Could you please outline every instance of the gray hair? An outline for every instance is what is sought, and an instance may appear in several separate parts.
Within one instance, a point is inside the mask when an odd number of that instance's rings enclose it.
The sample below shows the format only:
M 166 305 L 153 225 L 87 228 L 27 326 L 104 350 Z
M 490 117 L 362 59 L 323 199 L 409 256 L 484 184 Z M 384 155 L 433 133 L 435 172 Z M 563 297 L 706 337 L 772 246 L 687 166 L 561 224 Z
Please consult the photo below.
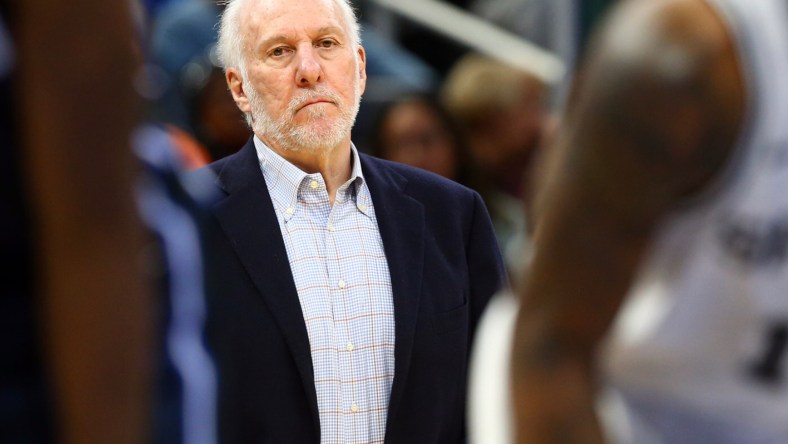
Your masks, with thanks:
M 240 30 L 240 16 L 243 5 L 249 0 L 226 0 L 221 3 L 225 5 L 225 9 L 221 17 L 218 34 L 218 55 L 220 64 L 225 70 L 232 67 L 237 68 L 246 76 L 246 67 L 243 48 L 247 44 Z M 340 9 L 349 35 L 351 37 L 354 50 L 361 45 L 360 26 L 355 12 L 349 0 L 330 0 Z

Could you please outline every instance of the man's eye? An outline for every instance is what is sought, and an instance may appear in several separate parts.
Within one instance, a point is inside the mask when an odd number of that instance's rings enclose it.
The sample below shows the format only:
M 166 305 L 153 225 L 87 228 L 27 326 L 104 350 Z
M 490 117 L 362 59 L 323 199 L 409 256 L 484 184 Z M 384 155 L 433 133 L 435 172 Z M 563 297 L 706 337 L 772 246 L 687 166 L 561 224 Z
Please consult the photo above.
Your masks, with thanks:
M 271 55 L 276 56 L 280 56 L 284 55 L 285 51 L 285 49 L 281 47 L 277 47 L 279 48 L 275 48 L 271 53 Z
M 324 48 L 330 48 L 336 45 L 336 44 L 334 41 L 330 40 L 323 40 L 321 41 L 320 41 L 319 45 Z

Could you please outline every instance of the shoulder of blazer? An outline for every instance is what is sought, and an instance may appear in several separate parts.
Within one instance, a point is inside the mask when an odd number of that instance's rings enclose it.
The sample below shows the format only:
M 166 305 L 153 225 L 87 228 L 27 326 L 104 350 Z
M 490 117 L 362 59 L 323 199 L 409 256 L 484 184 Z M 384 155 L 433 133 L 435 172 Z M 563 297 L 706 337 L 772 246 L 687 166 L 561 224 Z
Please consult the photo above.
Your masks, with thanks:
M 197 170 L 188 173 L 187 178 L 191 175 L 201 175 L 210 174 L 215 177 L 214 184 L 228 194 L 244 186 L 257 180 L 261 180 L 264 182 L 260 168 L 256 150 L 251 137 L 246 144 L 236 152 Z
M 361 163 L 366 181 L 386 183 L 397 186 L 405 193 L 417 197 L 424 193 L 434 196 L 442 196 L 446 197 L 450 195 L 471 198 L 476 192 L 468 187 L 431 172 L 407 165 L 374 157 L 360 152 Z

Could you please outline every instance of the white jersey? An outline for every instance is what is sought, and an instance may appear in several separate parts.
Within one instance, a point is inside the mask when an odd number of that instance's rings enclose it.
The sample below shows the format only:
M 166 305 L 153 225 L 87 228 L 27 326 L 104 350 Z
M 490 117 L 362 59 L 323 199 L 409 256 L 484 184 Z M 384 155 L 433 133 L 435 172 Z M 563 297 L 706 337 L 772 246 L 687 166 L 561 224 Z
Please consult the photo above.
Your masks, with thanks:
M 698 201 L 671 216 L 657 236 L 656 241 L 612 333 L 602 364 L 610 384 L 621 396 L 630 414 L 626 441 L 640 443 L 788 443 L 788 227 L 788 0 L 707 0 L 720 12 L 737 44 L 747 86 L 748 104 L 747 117 L 740 144 L 719 181 Z

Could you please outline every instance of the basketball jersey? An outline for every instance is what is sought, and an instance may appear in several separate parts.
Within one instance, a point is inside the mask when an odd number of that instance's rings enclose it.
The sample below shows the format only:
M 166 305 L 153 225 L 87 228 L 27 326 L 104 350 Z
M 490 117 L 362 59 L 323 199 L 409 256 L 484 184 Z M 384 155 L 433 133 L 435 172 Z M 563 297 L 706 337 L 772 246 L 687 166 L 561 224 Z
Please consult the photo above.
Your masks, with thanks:
M 706 0 L 720 14 L 736 44 L 747 90 L 747 113 L 739 144 L 721 178 L 696 201 L 667 217 L 610 336 L 602 362 L 608 382 L 623 402 L 625 414 L 624 441 L 642 443 L 788 443 L 788 222 L 788 0 Z

